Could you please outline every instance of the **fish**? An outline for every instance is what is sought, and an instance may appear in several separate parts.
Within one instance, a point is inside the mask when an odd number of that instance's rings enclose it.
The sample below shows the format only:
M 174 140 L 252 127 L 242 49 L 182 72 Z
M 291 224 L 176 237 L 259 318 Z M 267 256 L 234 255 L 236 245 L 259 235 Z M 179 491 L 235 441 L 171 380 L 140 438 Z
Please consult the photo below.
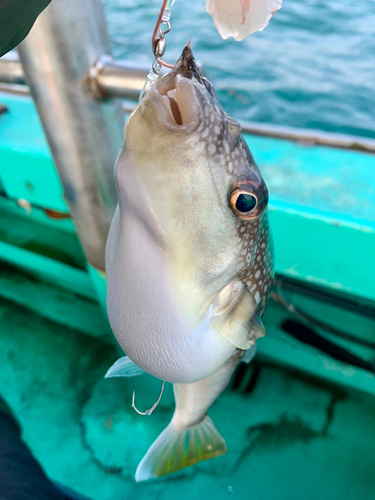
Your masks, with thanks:
M 224 454 L 227 449 L 224 440 L 207 414 L 208 409 L 227 385 L 238 363 L 252 356 L 258 339 L 266 335 L 262 319 L 273 282 L 274 268 L 273 245 L 268 218 L 268 189 L 241 133 L 241 125 L 226 114 L 218 100 L 212 84 L 202 75 L 188 44 L 171 71 L 151 84 L 126 124 L 125 140 L 115 168 L 115 177 L 119 201 L 110 229 L 106 246 L 107 310 L 113 333 L 126 355 L 111 367 L 106 376 L 135 376 L 146 372 L 173 385 L 177 408 L 171 422 L 149 449 L 136 471 L 136 481 L 142 481 L 173 472 L 203 460 Z
M 274 13 L 282 7 L 282 0 L 206 0 L 205 5 L 206 9 L 213 19 L 216 28 L 223 39 L 233 38 L 237 41 L 241 41 L 251 34 L 257 31 L 261 31 L 268 26 L 270 20 Z

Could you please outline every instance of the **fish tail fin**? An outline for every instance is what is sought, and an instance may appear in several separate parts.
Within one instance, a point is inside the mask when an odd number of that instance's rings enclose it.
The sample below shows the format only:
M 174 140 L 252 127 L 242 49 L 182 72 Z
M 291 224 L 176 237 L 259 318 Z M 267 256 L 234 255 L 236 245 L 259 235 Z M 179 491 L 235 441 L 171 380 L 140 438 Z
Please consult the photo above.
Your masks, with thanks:
M 201 461 L 220 456 L 227 452 L 227 447 L 225 441 L 222 437 L 210 418 L 206 415 L 200 423 L 183 430 L 177 430 L 172 421 L 168 426 L 153 443 L 137 467 L 135 478 L 137 482 L 144 481 L 151 478 L 160 477 L 177 471 Z

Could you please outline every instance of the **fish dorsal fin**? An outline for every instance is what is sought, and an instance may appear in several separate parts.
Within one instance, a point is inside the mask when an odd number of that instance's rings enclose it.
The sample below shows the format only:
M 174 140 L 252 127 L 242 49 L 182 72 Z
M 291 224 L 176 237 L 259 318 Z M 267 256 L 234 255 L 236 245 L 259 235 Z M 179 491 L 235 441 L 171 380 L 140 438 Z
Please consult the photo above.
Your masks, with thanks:
M 265 331 L 255 299 L 244 283 L 240 281 L 234 281 L 228 285 L 221 291 L 214 304 L 211 320 L 212 326 L 229 342 L 239 348 L 245 350 L 249 349 L 259 337 L 265 336 Z
M 109 369 L 105 375 L 105 378 L 118 377 L 131 377 L 141 375 L 145 372 L 134 363 L 128 356 L 124 356 L 117 360 Z

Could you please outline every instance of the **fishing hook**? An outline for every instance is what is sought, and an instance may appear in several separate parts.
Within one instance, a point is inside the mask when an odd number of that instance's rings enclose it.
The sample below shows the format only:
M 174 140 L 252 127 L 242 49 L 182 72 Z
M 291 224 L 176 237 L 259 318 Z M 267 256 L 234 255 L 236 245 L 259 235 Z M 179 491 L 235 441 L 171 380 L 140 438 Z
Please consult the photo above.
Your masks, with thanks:
M 163 0 L 163 1 L 156 25 L 153 33 L 152 40 L 152 49 L 155 55 L 155 44 L 158 38 L 163 39 L 164 35 L 169 32 L 171 27 L 169 21 L 163 20 L 164 14 L 168 1 L 169 0 Z M 168 63 L 164 61 L 161 58 L 157 58 L 157 60 L 160 64 L 168 68 L 173 68 L 173 65 Z M 167 24 L 167 29 L 164 31 L 161 30 L 160 27 L 162 23 Z
M 152 407 L 144 412 L 142 412 L 137 409 L 135 405 L 135 391 L 133 391 L 132 404 L 133 409 L 140 415 L 147 416 L 151 415 L 158 405 L 161 399 L 163 393 L 165 382 L 166 381 L 162 381 L 161 389 L 157 400 Z

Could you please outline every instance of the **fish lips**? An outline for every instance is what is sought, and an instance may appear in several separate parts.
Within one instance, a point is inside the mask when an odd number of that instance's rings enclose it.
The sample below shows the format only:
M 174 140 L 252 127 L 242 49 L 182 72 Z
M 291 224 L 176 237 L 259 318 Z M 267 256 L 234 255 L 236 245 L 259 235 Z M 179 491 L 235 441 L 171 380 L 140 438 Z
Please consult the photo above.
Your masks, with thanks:
M 191 48 L 188 44 L 184 49 L 180 57 L 174 66 L 172 71 L 150 86 L 147 98 L 156 111 L 156 115 L 161 123 L 174 132 L 179 131 L 179 132 L 188 134 L 194 131 L 203 118 L 202 110 L 208 107 L 212 107 L 212 99 L 218 103 L 216 94 L 212 84 L 203 76 L 194 58 Z
M 171 72 L 153 84 L 151 86 L 148 93 L 147 100 L 154 110 L 156 118 L 160 124 L 175 133 L 190 134 L 196 129 L 201 122 L 202 118 L 202 108 L 200 102 L 204 97 L 200 88 L 200 84 L 193 79 L 187 78 L 179 73 Z

